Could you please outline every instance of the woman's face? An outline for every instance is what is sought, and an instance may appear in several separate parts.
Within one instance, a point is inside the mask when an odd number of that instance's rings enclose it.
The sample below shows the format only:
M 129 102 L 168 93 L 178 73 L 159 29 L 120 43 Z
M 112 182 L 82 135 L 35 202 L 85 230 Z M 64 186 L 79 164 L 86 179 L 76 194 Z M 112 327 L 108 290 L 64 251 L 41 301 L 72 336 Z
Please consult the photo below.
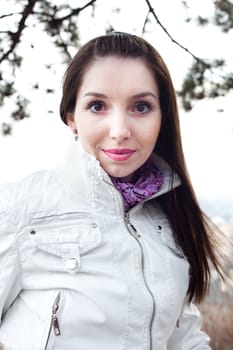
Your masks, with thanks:
M 161 113 L 158 87 L 151 72 L 140 58 L 122 58 L 111 56 L 97 59 L 87 70 L 85 74 L 77 96 L 74 114 L 68 114 L 67 119 L 68 125 L 73 129 L 77 129 L 79 138 L 85 150 L 95 156 L 99 161 L 104 170 L 111 176 L 129 179 L 130 175 L 137 169 L 144 164 L 151 154 L 156 143 L 160 129 L 161 123 Z

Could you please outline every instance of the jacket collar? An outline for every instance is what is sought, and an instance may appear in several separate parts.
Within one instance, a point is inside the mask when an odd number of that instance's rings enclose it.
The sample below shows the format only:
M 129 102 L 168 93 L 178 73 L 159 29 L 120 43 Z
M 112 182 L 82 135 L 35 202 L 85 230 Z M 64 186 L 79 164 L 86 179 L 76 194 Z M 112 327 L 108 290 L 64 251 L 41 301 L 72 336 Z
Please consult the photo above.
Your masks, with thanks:
M 70 190 L 73 195 L 80 198 L 80 196 L 85 200 L 90 201 L 91 197 L 91 183 L 96 183 L 96 181 L 101 181 L 113 186 L 110 178 L 100 165 L 99 161 L 95 159 L 95 157 L 84 150 L 80 142 L 81 141 L 71 141 L 66 157 L 63 163 L 59 166 L 56 169 L 59 175 Z M 162 185 L 160 189 L 152 198 L 158 197 L 179 186 L 181 183 L 178 175 L 174 173 L 166 161 L 156 154 L 152 154 L 151 158 L 153 163 L 158 169 L 162 171 L 164 177 Z

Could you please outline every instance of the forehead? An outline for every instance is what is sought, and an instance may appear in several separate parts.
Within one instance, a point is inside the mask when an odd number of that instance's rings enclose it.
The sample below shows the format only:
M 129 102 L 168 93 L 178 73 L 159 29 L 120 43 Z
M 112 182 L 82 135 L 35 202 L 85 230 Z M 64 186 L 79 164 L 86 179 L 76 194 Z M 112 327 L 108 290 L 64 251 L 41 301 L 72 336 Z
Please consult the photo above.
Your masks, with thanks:
M 99 57 L 89 64 L 83 75 L 82 83 L 80 87 L 80 93 L 87 89 L 93 88 L 100 89 L 120 89 L 124 91 L 130 89 L 138 90 L 143 89 L 147 89 L 158 90 L 157 82 L 153 73 L 146 62 L 142 58 L 138 58 L 111 56 L 105 57 Z

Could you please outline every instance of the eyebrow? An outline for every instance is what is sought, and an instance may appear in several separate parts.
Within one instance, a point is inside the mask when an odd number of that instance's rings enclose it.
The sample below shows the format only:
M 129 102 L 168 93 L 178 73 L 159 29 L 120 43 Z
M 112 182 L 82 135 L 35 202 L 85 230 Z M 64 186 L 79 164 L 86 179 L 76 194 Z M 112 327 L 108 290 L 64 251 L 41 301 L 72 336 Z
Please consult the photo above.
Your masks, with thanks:
M 83 97 L 91 96 L 96 97 L 103 98 L 107 98 L 107 96 L 101 93 L 93 92 L 90 92 L 86 93 Z
M 151 96 L 155 99 L 157 100 L 158 98 L 156 95 L 150 92 L 143 92 L 132 96 L 132 98 L 141 98 L 149 96 Z M 104 94 L 96 92 L 89 92 L 85 94 L 84 97 L 90 96 L 95 97 L 102 98 L 106 98 L 108 97 Z
M 132 96 L 134 98 L 141 98 L 149 96 L 151 96 L 155 99 L 157 100 L 158 98 L 156 95 L 150 92 L 142 92 L 144 93 L 140 93 Z

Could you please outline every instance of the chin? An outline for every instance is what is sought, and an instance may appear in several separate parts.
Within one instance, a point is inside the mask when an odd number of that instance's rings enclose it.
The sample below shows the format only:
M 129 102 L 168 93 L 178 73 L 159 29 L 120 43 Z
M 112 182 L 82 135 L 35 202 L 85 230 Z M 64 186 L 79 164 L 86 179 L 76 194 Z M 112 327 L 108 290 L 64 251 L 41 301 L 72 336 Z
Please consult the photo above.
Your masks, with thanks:
M 132 177 L 133 177 L 133 173 L 122 173 L 124 174 L 120 173 L 121 174 L 117 173 L 114 173 L 112 176 L 110 173 L 110 176 L 117 178 L 119 178 L 124 181 L 127 182 L 131 181 Z
M 125 181 L 129 181 L 132 177 L 134 173 L 137 169 L 134 170 L 130 169 L 128 171 L 122 167 L 116 166 L 118 167 L 103 167 L 103 168 L 107 174 L 111 177 L 119 178 Z

